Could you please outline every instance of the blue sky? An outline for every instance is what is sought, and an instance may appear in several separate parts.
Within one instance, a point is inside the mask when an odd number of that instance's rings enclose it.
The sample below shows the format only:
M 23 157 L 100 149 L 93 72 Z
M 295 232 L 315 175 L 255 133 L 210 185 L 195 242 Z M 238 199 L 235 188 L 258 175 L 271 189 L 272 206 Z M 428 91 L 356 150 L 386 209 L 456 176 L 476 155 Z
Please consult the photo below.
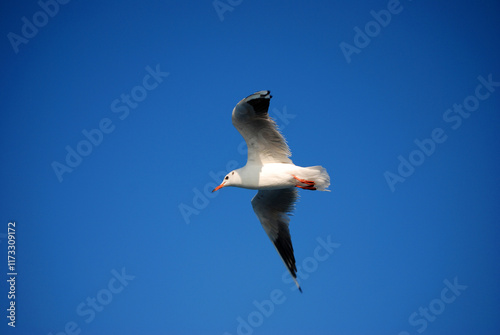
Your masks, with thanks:
M 0 242 L 2 256 L 0 292 L 1 334 L 422 334 L 497 334 L 500 329 L 499 209 L 500 89 L 499 8 L 497 2 L 369 1 L 360 4 L 348 2 L 191 1 L 91 2 L 22 1 L 0 5 L 2 88 Z M 272 90 L 271 112 L 288 140 L 296 165 L 324 165 L 332 177 L 331 193 L 303 191 L 290 227 L 303 293 L 294 290 L 281 261 L 249 205 L 255 191 L 231 188 L 209 193 L 228 170 L 246 164 L 241 135 L 231 126 L 231 110 L 239 100 L 258 90 Z M 16 264 L 15 299 L 7 298 L 7 224 L 16 221 Z M 6 309 L 11 301 L 16 301 L 16 328 L 9 327 Z

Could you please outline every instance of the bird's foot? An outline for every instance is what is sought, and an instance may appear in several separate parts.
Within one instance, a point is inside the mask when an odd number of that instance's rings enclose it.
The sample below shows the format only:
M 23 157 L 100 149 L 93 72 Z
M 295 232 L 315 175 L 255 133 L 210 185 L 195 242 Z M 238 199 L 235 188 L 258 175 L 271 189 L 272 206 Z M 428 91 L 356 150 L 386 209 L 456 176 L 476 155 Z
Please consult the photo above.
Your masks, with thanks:
M 317 188 L 313 186 L 308 186 L 294 185 L 297 187 L 303 189 L 312 190 L 316 190 Z
M 306 184 L 306 186 L 300 185 L 295 185 L 296 187 L 304 189 L 312 190 L 316 190 L 316 187 L 314 187 L 315 183 L 314 181 L 307 180 L 296 177 L 298 176 L 292 175 L 294 179 L 298 180 L 301 183 Z

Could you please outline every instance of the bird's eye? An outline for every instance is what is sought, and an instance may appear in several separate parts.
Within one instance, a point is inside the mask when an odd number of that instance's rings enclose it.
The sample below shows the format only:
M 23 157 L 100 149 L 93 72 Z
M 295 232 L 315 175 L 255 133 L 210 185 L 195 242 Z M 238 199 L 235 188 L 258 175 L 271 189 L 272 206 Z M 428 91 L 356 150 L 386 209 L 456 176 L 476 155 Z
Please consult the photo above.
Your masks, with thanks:
M 234 175 L 234 171 L 233 170 L 232 175 Z
M 228 180 L 229 176 L 227 176 L 226 175 L 225 180 Z

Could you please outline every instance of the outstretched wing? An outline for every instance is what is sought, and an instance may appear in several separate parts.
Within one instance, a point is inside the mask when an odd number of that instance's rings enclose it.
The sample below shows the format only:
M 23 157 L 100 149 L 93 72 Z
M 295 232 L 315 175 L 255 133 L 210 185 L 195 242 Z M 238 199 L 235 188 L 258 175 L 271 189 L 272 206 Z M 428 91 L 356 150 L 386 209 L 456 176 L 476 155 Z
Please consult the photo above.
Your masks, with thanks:
M 232 111 L 232 122 L 235 127 L 245 139 L 248 149 L 248 163 L 262 164 L 271 163 L 293 163 L 288 157 L 292 154 L 282 134 L 278 131 L 277 126 L 273 119 L 269 117 L 268 110 L 271 98 L 270 91 L 259 91 L 247 97 L 239 102 Z
M 298 197 L 298 190 L 295 188 L 283 188 L 285 189 L 267 190 L 259 190 L 251 202 L 254 210 L 264 229 L 277 250 L 291 275 L 300 291 L 302 291 L 296 279 L 296 275 L 297 269 L 295 263 L 294 251 L 289 230 L 289 215 L 293 210 Z

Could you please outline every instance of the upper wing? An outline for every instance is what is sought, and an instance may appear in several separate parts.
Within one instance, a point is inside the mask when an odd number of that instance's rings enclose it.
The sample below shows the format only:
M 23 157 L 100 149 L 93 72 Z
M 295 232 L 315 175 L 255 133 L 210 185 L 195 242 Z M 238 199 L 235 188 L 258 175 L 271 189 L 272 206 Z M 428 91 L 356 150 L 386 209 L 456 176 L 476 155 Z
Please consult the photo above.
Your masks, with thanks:
M 284 138 L 278 130 L 276 124 L 273 119 L 269 117 L 268 112 L 271 96 L 269 91 L 259 91 L 240 101 L 233 110 L 232 115 L 232 122 L 235 127 L 245 139 L 248 149 L 248 162 L 260 164 L 273 163 L 293 163 L 288 157 L 292 154 Z
M 296 201 L 298 197 L 298 190 L 295 188 L 283 188 L 285 189 L 267 190 L 259 190 L 251 202 L 254 210 L 264 229 L 277 250 L 295 282 L 300 291 L 302 291 L 296 279 L 296 275 L 297 269 L 295 263 L 294 253 L 289 230 L 289 223 L 290 219 L 288 214 L 292 212 Z

